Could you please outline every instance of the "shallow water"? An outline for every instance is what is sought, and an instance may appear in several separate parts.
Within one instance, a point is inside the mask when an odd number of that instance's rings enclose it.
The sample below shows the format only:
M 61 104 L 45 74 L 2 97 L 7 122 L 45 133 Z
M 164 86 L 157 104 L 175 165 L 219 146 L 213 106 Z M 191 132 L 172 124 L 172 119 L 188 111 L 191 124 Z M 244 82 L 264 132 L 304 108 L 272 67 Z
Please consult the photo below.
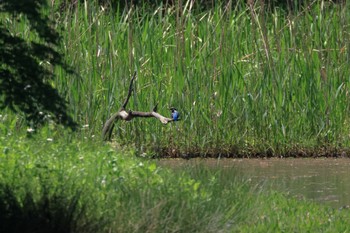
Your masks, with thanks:
M 294 197 L 300 198 L 304 198 L 327 204 L 333 207 L 338 208 L 349 207 L 350 203 L 350 159 L 346 158 L 338 158 L 296 159 L 291 159 L 204 159 L 182 160 L 163 160 L 159 162 L 161 166 L 167 166 L 181 168 L 181 166 L 194 166 L 200 164 L 207 166 L 213 169 L 224 169 L 225 173 L 232 171 L 232 177 L 239 175 L 249 180 L 253 185 L 262 184 L 279 191 L 285 192 Z

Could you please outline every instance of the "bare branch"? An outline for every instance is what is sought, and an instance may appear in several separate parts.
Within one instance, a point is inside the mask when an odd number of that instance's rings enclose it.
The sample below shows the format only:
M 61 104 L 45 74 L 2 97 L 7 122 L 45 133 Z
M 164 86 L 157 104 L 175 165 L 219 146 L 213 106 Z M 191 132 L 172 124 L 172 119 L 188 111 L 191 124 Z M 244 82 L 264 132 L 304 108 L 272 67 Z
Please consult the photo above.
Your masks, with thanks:
M 136 111 L 132 111 L 128 113 L 131 115 L 131 118 L 140 117 L 154 117 L 158 119 L 164 124 L 166 124 L 172 121 L 173 121 L 173 119 L 165 117 L 158 113 L 154 111 L 150 112 L 142 112 Z
M 137 74 L 136 71 L 135 71 L 130 82 L 128 93 L 127 97 L 123 105 L 122 104 L 122 109 L 125 109 L 128 102 L 130 98 L 131 94 L 133 90 L 133 82 L 135 79 Z
M 119 112 L 118 112 L 114 114 L 105 122 L 102 132 L 102 137 L 104 141 L 109 140 L 107 141 L 111 140 L 112 132 L 114 128 L 114 124 L 116 120 L 117 120 L 119 116 Z
M 136 77 L 136 72 L 135 72 L 130 82 L 128 93 L 128 95 L 124 103 L 119 111 L 115 113 L 108 119 L 104 125 L 102 132 L 102 136 L 103 140 L 111 140 L 112 132 L 113 131 L 115 122 L 120 119 L 121 120 L 129 121 L 133 119 L 133 118 L 142 117 L 147 118 L 152 117 L 156 118 L 162 122 L 160 123 L 166 124 L 170 122 L 175 121 L 171 118 L 168 118 L 163 116 L 157 112 L 158 102 L 155 106 L 151 112 L 131 111 L 133 110 L 126 111 L 125 109 L 130 97 L 133 90 L 133 83 Z

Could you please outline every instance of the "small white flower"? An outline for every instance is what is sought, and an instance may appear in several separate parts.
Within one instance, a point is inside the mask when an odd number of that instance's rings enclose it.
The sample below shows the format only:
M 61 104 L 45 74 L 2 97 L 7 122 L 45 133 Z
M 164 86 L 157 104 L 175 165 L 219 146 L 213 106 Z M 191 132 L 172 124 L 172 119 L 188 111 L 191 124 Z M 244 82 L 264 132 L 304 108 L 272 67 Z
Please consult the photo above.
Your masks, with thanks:
M 27 131 L 29 133 L 31 133 L 35 131 L 33 128 L 28 128 Z
M 47 138 L 48 143 L 49 142 L 52 142 L 54 140 L 51 138 Z
M 102 179 L 101 184 L 104 185 L 106 184 L 106 180 L 104 179 Z

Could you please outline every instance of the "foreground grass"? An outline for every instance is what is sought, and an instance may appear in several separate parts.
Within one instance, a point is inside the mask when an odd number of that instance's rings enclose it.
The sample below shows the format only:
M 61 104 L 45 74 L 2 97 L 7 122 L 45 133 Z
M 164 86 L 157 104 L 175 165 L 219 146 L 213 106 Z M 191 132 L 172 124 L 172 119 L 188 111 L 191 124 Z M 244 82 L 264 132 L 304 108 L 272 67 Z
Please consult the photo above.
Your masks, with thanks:
M 0 232 L 248 232 L 289 231 L 309 232 L 321 231 L 328 232 L 350 231 L 350 213 L 346 210 L 340 211 L 312 203 L 290 199 L 283 195 L 258 188 L 252 188 L 239 178 L 227 178 L 220 172 L 214 173 L 202 167 L 194 167 L 182 170 L 168 170 L 160 168 L 152 161 L 136 157 L 131 149 L 111 149 L 109 145 L 85 139 L 74 139 L 66 140 L 48 137 L 39 133 L 29 140 L 26 136 L 1 136 L 0 145 Z M 75 138 L 66 134 L 66 138 Z

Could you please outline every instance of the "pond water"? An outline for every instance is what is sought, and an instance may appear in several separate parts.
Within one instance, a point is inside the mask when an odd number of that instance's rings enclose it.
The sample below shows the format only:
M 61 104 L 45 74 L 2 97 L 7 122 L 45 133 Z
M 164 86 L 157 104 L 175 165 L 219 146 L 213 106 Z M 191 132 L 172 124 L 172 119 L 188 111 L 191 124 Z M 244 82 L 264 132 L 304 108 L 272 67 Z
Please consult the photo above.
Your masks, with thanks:
M 292 158 L 290 159 L 203 159 L 181 160 L 160 160 L 160 165 L 169 167 L 195 166 L 199 164 L 207 166 L 212 169 L 222 169 L 226 173 L 232 172 L 232 176 L 241 176 L 245 178 L 253 185 L 257 185 L 261 184 L 286 193 L 294 197 L 308 199 L 329 205 L 335 208 L 350 207 L 350 159 L 346 158 L 336 158 L 298 159 Z

